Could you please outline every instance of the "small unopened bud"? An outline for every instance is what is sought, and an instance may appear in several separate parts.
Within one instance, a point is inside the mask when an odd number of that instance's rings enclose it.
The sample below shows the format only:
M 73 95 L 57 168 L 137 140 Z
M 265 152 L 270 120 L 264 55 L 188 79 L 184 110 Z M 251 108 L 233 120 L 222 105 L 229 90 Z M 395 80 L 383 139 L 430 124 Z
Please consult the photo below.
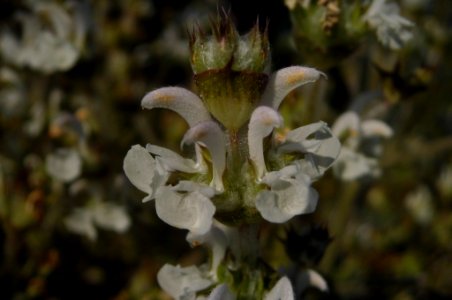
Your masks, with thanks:
M 238 35 L 235 28 L 232 24 L 229 19 L 222 19 L 215 23 L 212 22 L 212 36 L 205 36 L 201 29 L 194 30 L 190 35 L 191 64 L 194 73 L 197 74 L 210 70 L 215 70 L 222 69 L 228 66 L 232 60 L 236 47 Z
M 260 99 L 268 79 L 267 71 L 270 64 L 270 51 L 267 34 L 267 29 L 260 31 L 258 22 L 246 35 L 240 36 L 237 32 L 229 16 L 225 14 L 223 18 L 212 24 L 212 36 L 206 37 L 203 32 L 199 29 L 190 34 L 191 63 L 195 75 L 194 80 L 200 96 L 210 113 L 228 129 L 236 131 L 248 121 L 252 112 Z
M 268 69 L 270 60 L 269 59 L 270 49 L 267 34 L 267 26 L 262 34 L 260 31 L 258 21 L 249 33 L 238 38 L 237 48 L 234 53 L 234 58 L 232 66 L 232 70 L 236 71 L 255 72 L 261 73 L 266 71 Z

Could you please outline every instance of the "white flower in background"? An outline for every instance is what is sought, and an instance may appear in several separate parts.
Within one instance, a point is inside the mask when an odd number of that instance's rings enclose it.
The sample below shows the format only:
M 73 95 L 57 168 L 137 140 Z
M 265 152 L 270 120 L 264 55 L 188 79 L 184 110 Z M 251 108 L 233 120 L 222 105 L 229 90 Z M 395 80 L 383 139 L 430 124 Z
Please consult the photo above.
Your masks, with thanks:
M 129 228 L 131 221 L 124 207 L 111 203 L 96 200 L 89 203 L 84 207 L 74 209 L 72 213 L 64 219 L 64 223 L 67 229 L 73 232 L 87 237 L 92 240 L 97 239 L 97 231 L 96 227 L 121 233 L 125 232 Z
M 82 16 L 82 5 L 75 2 L 71 3 L 72 8 L 68 3 L 60 4 L 49 1 L 29 1 L 29 7 L 32 12 L 25 14 L 23 13 L 17 14 L 16 18 L 22 27 L 22 35 L 19 37 L 9 30 L 2 30 L 0 37 L 0 52 L 4 59 L 9 62 L 18 66 L 25 66 L 48 73 L 67 70 L 73 66 L 80 56 L 85 37 L 86 29 L 86 25 Z
M 75 149 L 69 148 L 59 148 L 54 151 L 46 156 L 46 167 L 47 173 L 57 180 L 64 182 L 69 182 L 74 180 L 80 175 L 82 167 L 82 162 L 79 153 Z
M 5 67 L 0 67 L 0 100 L 0 114 L 5 117 L 17 116 L 25 111 L 27 101 L 25 95 L 25 87 L 18 73 L 9 68 Z
M 375 30 L 379 41 L 385 46 L 393 50 L 397 50 L 403 47 L 413 36 L 413 28 L 414 24 L 410 21 L 400 16 L 400 9 L 398 4 L 392 2 L 387 4 L 387 0 L 373 0 L 364 16 L 364 20 L 368 23 L 369 27 Z
M 161 288 L 176 300 L 187 300 L 196 299 L 196 293 L 207 288 L 214 283 L 206 276 L 205 272 L 196 266 L 182 267 L 178 265 L 176 267 L 169 264 L 165 264 L 159 271 L 157 275 L 157 280 Z
M 442 169 L 439 175 L 436 180 L 436 185 L 439 191 L 444 197 L 448 197 L 452 196 L 452 165 L 449 164 Z
M 426 224 L 430 223 L 434 216 L 433 200 L 431 192 L 427 186 L 420 186 L 408 194 L 405 199 L 405 206 L 417 223 L 421 224 Z
M 286 277 L 282 277 L 269 292 L 265 295 L 264 300 L 294 300 L 295 298 L 294 292 L 290 280 Z
M 356 112 L 352 111 L 348 111 L 338 117 L 332 128 L 333 133 L 341 139 L 342 143 L 342 148 L 338 159 L 333 168 L 335 175 L 341 179 L 346 181 L 369 177 L 378 177 L 381 171 L 379 167 L 377 158 L 380 154 L 382 150 L 381 145 L 381 138 L 387 138 L 392 136 L 392 130 L 388 125 L 381 121 L 372 119 L 362 121 Z
M 327 292 L 329 290 L 328 285 L 324 278 L 320 274 L 314 270 L 310 269 L 306 269 L 297 272 L 294 277 L 294 288 L 296 297 L 300 297 L 305 290 L 309 287 L 314 287 L 323 292 Z

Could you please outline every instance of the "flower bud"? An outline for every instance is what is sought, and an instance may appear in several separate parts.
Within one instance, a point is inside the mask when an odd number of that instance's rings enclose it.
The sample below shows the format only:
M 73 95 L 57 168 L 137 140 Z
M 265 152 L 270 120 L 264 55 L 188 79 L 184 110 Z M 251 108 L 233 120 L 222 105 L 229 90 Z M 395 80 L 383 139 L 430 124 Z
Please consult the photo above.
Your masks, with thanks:
M 265 71 L 269 69 L 270 51 L 266 29 L 261 33 L 258 22 L 247 34 L 240 36 L 228 16 L 225 16 L 212 25 L 212 36 L 206 37 L 200 29 L 193 31 L 190 35 L 191 62 L 194 73 L 194 80 L 200 97 L 211 114 L 229 130 L 236 131 L 244 125 L 249 119 L 260 98 L 268 79 L 268 75 Z
M 356 50 L 362 41 L 366 28 L 365 23 L 362 18 L 364 11 L 361 1 L 357 1 L 350 3 L 347 1 L 329 0 L 313 1 L 306 5 L 298 3 L 292 4 L 292 1 L 285 1 L 290 11 L 294 37 L 296 46 L 303 58 L 310 63 L 322 68 L 328 68 L 333 66 L 340 62 Z

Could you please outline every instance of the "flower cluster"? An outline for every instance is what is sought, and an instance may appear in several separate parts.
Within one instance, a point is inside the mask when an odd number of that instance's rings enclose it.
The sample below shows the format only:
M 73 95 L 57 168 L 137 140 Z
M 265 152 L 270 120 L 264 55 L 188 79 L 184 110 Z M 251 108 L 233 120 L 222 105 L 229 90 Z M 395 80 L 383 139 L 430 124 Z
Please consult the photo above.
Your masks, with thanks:
M 368 24 L 376 33 L 379 41 L 385 46 L 392 50 L 397 50 L 403 47 L 413 36 L 412 28 L 415 24 L 399 15 L 400 9 L 396 3 L 387 3 L 387 0 L 373 0 L 364 17 L 364 19 Z
M 165 108 L 177 113 L 187 121 L 189 128 L 182 139 L 181 146 L 192 145 L 194 158 L 186 158 L 166 148 L 150 144 L 146 146 L 134 145 L 128 152 L 124 160 L 124 170 L 131 183 L 146 194 L 143 202 L 154 200 L 157 214 L 163 221 L 172 226 L 190 231 L 186 239 L 193 244 L 205 243 L 213 249 L 212 267 L 184 267 L 165 265 L 161 270 L 158 277 L 160 285 L 176 299 L 192 299 L 196 293 L 209 287 L 217 280 L 217 268 L 224 256 L 226 249 L 241 248 L 232 251 L 236 258 L 249 256 L 252 251 L 238 247 L 241 232 L 234 228 L 256 225 L 262 219 L 275 223 L 283 223 L 298 215 L 314 212 L 319 195 L 311 186 L 312 182 L 320 178 L 336 159 L 340 151 L 340 143 L 325 122 L 320 121 L 274 136 L 274 130 L 283 126 L 283 118 L 278 112 L 278 108 L 287 94 L 298 87 L 316 81 L 325 75 L 316 69 L 294 65 L 268 75 L 269 51 L 266 33 L 261 33 L 257 25 L 246 35 L 240 37 L 229 21 L 221 21 L 213 29 L 214 37 L 205 37 L 201 32 L 191 35 L 192 64 L 199 96 L 181 87 L 165 87 L 150 92 L 142 99 L 141 106 L 146 109 Z M 290 285 L 288 279 L 282 279 L 269 294 L 268 299 L 280 299 L 284 293 L 294 294 L 283 286 Z
M 15 16 L 22 29 L 22 36 L 16 36 L 12 30 L 6 29 L 1 32 L 0 39 L 0 52 L 7 62 L 17 66 L 26 66 L 47 73 L 66 70 L 72 67 L 80 57 L 84 44 L 87 24 L 86 24 L 83 5 L 72 1 L 72 5 L 63 4 L 61 5 L 55 2 L 49 1 L 28 1 L 27 5 L 30 10 L 28 14 L 18 14 Z
M 390 50 L 399 50 L 413 38 L 414 23 L 400 15 L 400 8 L 397 3 L 385 0 L 366 0 L 362 1 L 346 0 L 321 0 L 317 1 L 305 0 L 284 0 L 290 12 L 293 25 L 293 34 L 296 46 L 306 59 L 326 68 L 332 67 L 358 49 L 367 36 L 375 35 L 382 46 Z

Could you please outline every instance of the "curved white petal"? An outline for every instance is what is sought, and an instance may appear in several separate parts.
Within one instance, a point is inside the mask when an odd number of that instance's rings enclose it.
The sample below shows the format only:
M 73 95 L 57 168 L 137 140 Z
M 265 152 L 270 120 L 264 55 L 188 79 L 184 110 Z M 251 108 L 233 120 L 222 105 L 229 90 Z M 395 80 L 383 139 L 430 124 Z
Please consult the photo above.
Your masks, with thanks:
M 178 266 L 173 266 L 169 264 L 165 264 L 159 271 L 157 275 L 157 280 L 161 288 L 175 299 L 195 299 L 196 292 L 204 289 L 210 286 L 212 283 L 209 279 L 205 278 L 200 270 L 196 266 L 182 267 Z
M 275 223 L 282 223 L 287 221 L 296 215 L 314 212 L 318 199 L 318 194 L 314 189 L 309 186 L 309 179 L 305 174 L 300 174 L 294 179 L 283 179 L 272 182 L 271 191 L 264 190 L 258 194 L 256 200 L 256 207 L 265 220 Z
M 154 192 L 151 186 L 156 172 L 156 163 L 152 156 L 148 152 L 145 148 L 139 145 L 133 145 L 124 158 L 123 167 L 126 175 L 134 186 L 140 190 L 150 195 Z
M 160 187 L 156 196 L 156 212 L 160 219 L 161 219 L 170 225 L 182 229 L 186 229 L 196 234 L 204 234 L 211 228 L 213 216 L 215 212 L 215 207 L 209 199 L 197 191 L 184 194 L 176 192 L 170 187 Z
M 228 239 L 225 232 L 218 227 L 213 225 L 210 230 L 206 233 L 202 235 L 195 234 L 191 231 L 187 236 L 187 240 L 191 245 L 196 246 L 200 244 L 207 244 L 212 251 L 211 270 L 211 276 L 216 280 L 217 273 L 217 269 L 221 262 L 225 256 L 228 245 Z
M 279 170 L 266 173 L 264 177 L 262 179 L 262 183 L 264 183 L 268 185 L 268 186 L 272 186 L 275 183 L 280 180 L 287 179 L 295 177 L 295 176 L 300 170 L 297 165 L 293 164 L 290 164 Z
M 298 128 L 289 132 L 286 137 L 286 141 L 278 147 L 278 153 L 284 153 L 299 152 L 305 154 L 305 160 L 300 162 L 305 173 L 310 174 L 311 179 L 314 180 L 322 176 L 328 168 L 330 168 L 339 155 L 341 147 L 340 143 L 337 137 L 335 137 L 325 122 L 319 120 L 319 122 Z
M 294 293 L 291 282 L 288 278 L 284 276 L 280 279 L 270 291 L 265 295 L 264 300 L 294 300 Z
M 186 180 L 182 180 L 178 182 L 178 184 L 173 187 L 173 190 L 180 192 L 192 192 L 196 191 L 208 198 L 212 198 L 216 193 L 216 190 L 210 186 L 200 183 Z
M 197 168 L 196 164 L 193 160 L 184 158 L 175 152 L 166 148 L 154 145 L 148 144 L 146 146 L 146 150 L 150 153 L 156 156 L 160 157 L 163 166 L 168 172 L 177 171 L 188 173 L 194 173 L 199 172 L 199 168 Z
M 212 162 L 213 176 L 211 184 L 219 191 L 223 191 L 224 190 L 222 178 L 226 163 L 226 139 L 222 130 L 218 124 L 212 121 L 199 123 L 188 130 L 184 136 L 181 144 L 197 143 L 205 147 L 209 150 Z
M 307 269 L 302 271 L 298 274 L 296 279 L 295 288 L 297 292 L 297 294 L 301 293 L 307 288 L 311 286 L 316 288 L 323 292 L 327 292 L 329 290 L 328 285 L 324 278 L 317 272 L 311 269 Z
M 281 117 L 278 112 L 271 108 L 266 106 L 260 106 L 253 111 L 249 124 L 248 135 L 248 142 L 249 152 L 250 158 L 254 165 L 257 177 L 258 177 L 259 181 L 266 172 L 266 168 L 265 163 L 263 149 L 263 139 L 271 133 L 275 127 L 280 127 L 283 122 Z
M 321 75 L 322 76 L 326 77 L 325 74 L 313 68 L 298 66 L 292 66 L 276 71 L 271 75 L 261 100 L 261 105 L 269 106 L 277 110 L 279 107 L 282 101 L 289 92 L 300 86 L 308 83 L 317 81 Z
M 141 102 L 142 108 L 150 109 L 157 108 L 166 108 L 174 111 L 183 117 L 188 123 L 191 128 L 198 123 L 211 120 L 210 114 L 204 106 L 201 99 L 195 94 L 186 89 L 178 87 L 164 87 L 150 92 L 145 95 Z
M 393 131 L 392 128 L 385 123 L 381 121 L 377 120 L 366 120 L 362 122 L 361 127 L 362 135 L 365 137 L 377 136 L 387 138 L 391 137 L 393 135 Z

